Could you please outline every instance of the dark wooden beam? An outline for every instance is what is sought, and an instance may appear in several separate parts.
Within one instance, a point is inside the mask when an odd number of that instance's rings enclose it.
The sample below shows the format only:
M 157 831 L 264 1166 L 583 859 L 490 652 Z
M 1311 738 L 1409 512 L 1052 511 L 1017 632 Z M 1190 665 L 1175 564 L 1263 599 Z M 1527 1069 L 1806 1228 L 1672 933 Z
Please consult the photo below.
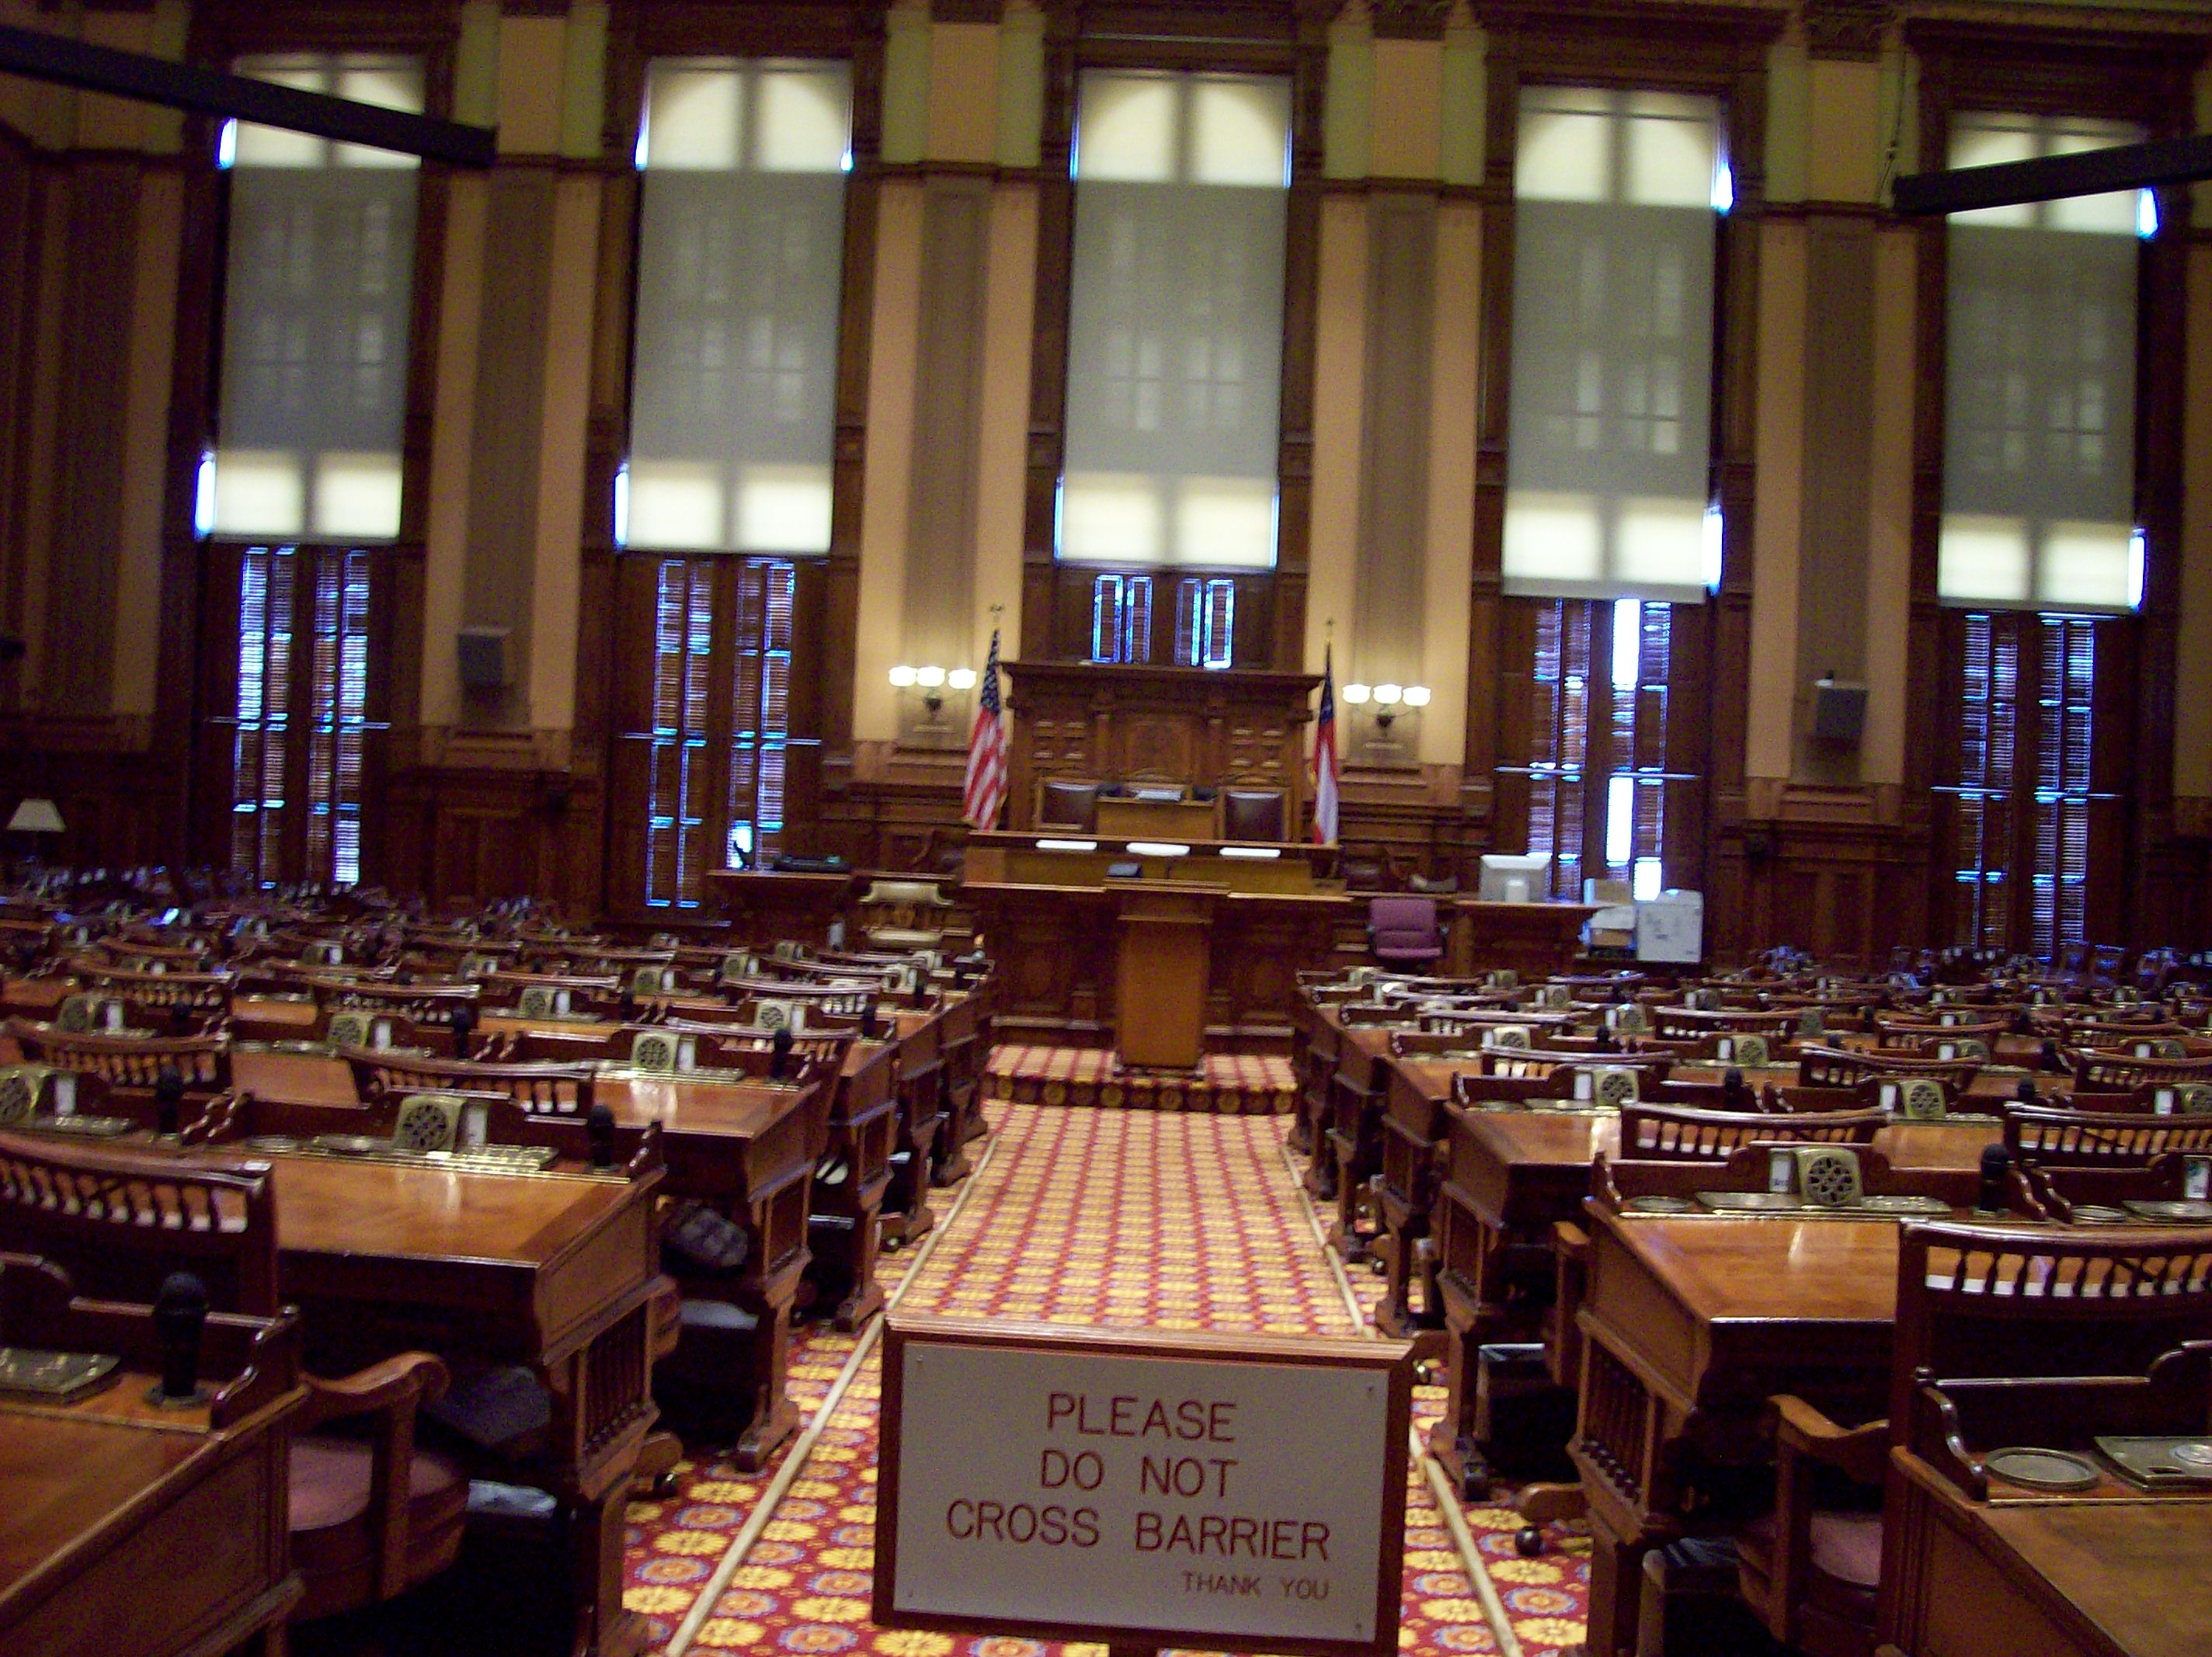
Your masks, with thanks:
M 1893 202 L 1899 213 L 1910 215 L 1936 215 L 1973 209 L 2189 183 L 2212 179 L 2212 134 L 2109 148 L 2009 163 L 1906 175 L 1895 180 Z
M 0 71 L 53 83 L 386 149 L 472 168 L 489 168 L 495 157 L 495 130 L 463 124 L 309 92 L 190 64 L 98 46 L 38 31 L 0 26 Z

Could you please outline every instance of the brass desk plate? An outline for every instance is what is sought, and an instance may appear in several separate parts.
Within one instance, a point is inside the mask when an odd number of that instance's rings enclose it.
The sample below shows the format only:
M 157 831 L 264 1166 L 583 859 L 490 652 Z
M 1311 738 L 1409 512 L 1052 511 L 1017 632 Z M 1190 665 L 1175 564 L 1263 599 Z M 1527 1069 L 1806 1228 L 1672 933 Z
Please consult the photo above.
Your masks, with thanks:
M 0 1395 L 50 1403 L 68 1401 L 102 1387 L 120 1361 L 114 1356 L 66 1352 L 22 1347 L 0 1347 Z
M 2094 1441 L 2096 1448 L 2129 1483 L 2146 1490 L 2212 1486 L 2212 1441 L 2203 1437 L 2183 1437 L 2100 1435 Z

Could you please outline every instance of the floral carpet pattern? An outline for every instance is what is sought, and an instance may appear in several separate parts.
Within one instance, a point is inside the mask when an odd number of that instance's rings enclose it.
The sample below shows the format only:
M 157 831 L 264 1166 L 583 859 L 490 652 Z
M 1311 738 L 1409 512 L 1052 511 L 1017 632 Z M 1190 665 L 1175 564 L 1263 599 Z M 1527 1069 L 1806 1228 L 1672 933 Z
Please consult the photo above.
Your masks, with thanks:
M 1072 1325 L 1345 1336 L 1358 1330 L 1282 1150 L 1285 1124 L 1279 1117 L 1076 1110 L 1000 1103 L 992 1111 L 995 1149 L 903 1294 L 904 1309 L 980 1320 L 1032 1319 Z M 1103 1657 L 1104 1647 L 1054 1648 L 1031 1640 L 878 1629 L 867 1620 L 873 1557 L 880 1368 L 872 1348 L 753 1545 L 697 1622 L 689 1651 L 852 1654 L 855 1657 Z M 711 1459 L 682 1467 L 672 1499 L 631 1504 L 626 1605 L 646 1618 L 659 1653 L 690 1618 L 778 1471 L 748 1476 Z M 1522 1520 L 1509 1507 L 1464 1511 L 1480 1556 L 1526 1657 L 1548 1657 L 1582 1637 L 1587 1597 L 1587 1542 L 1555 1529 L 1542 1557 L 1522 1560 L 1513 1546 Z M 1401 1650 L 1480 1654 L 1500 1650 L 1431 1489 L 1415 1464 L 1409 1470 Z M 856 1338 L 811 1328 L 798 1335 L 791 1373 L 793 1394 L 811 1417 L 854 1350 Z M 1443 1404 L 1442 1387 L 1417 1387 L 1414 1410 L 1422 1432 Z M 1367 1312 L 1381 1284 L 1356 1271 L 1351 1283 Z M 896 1293 L 907 1263 L 895 1255 L 884 1260 L 886 1292 Z

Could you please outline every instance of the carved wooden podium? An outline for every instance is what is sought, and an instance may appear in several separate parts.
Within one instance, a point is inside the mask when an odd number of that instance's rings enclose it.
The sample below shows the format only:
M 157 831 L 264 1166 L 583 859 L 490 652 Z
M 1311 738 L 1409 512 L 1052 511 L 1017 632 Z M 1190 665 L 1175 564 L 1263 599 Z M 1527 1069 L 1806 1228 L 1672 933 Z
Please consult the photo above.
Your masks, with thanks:
M 1107 782 L 1152 780 L 1210 787 L 1243 786 L 1283 791 L 1287 839 L 1304 838 L 1303 815 L 1308 797 L 1304 728 L 1313 719 L 1312 699 L 1320 676 L 1301 673 L 1055 662 L 1003 664 L 1011 688 L 1009 828 L 1032 828 L 1037 784 L 1042 778 Z
M 1138 879 L 1109 881 L 1107 887 L 1115 898 L 1119 932 L 1116 992 L 1117 1050 L 1124 1065 L 1194 1071 L 1203 1055 L 1209 985 L 1210 938 L 1215 901 L 1228 888 L 1184 882 Z

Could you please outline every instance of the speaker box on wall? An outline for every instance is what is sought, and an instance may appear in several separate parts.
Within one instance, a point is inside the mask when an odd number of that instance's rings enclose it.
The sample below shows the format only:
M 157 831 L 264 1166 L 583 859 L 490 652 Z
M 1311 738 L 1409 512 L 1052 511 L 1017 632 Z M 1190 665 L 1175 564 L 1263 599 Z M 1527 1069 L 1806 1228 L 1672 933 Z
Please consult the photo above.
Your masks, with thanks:
M 506 689 L 512 682 L 508 648 L 509 629 L 502 626 L 467 626 L 460 629 L 457 639 L 460 683 L 465 690 L 478 691 Z
M 1862 739 L 1868 694 L 1865 685 L 1822 680 L 1815 683 L 1812 736 L 1819 740 L 1856 744 Z

